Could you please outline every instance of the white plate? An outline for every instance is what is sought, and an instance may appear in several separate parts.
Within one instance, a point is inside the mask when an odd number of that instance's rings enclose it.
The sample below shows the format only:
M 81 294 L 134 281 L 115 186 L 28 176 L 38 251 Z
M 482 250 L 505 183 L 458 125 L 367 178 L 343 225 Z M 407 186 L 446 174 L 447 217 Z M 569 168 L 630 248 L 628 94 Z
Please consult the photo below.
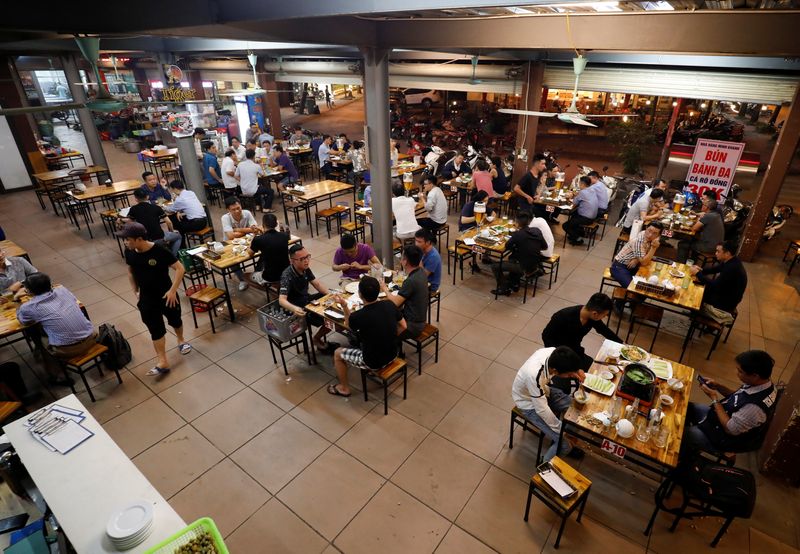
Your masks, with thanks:
M 614 393 L 616 386 L 614 383 L 594 374 L 586 374 L 583 383 L 583 387 L 590 390 L 606 396 L 610 396 Z
M 673 370 L 672 365 L 669 361 L 657 358 L 651 358 L 647 364 L 657 377 L 664 380 L 671 379 L 673 375 Z
M 125 550 L 132 548 L 142 542 L 149 537 L 152 531 L 152 522 L 151 524 L 131 538 L 122 540 L 110 539 L 112 544 L 118 549 Z
M 124 540 L 136 535 L 152 523 L 153 515 L 153 507 L 150 501 L 139 500 L 128 505 L 114 513 L 108 521 L 106 530 L 108 535 L 111 539 Z
M 632 362 L 647 363 L 650 357 L 649 353 L 643 349 L 634 345 L 624 345 L 620 351 L 620 355 L 625 359 Z M 626 349 L 635 349 L 642 353 L 645 356 L 640 360 L 633 360 L 628 357 L 625 352 Z
M 344 287 L 346 292 L 350 293 L 351 294 L 356 294 L 358 293 L 359 283 L 358 281 L 354 281 L 349 283 Z

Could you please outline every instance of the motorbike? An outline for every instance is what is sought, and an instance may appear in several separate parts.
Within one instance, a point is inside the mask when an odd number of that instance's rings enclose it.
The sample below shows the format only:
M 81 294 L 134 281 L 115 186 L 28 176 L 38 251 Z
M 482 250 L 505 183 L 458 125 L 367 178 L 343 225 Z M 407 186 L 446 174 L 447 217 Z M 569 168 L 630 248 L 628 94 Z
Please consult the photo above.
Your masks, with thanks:
M 425 171 L 430 175 L 437 175 L 440 173 L 440 169 L 444 167 L 446 154 L 444 150 L 438 146 L 433 145 L 425 156 L 424 161 L 427 167 Z
M 741 239 L 741 234 L 747 222 L 752 207 L 752 203 L 739 201 L 738 197 L 742 189 L 738 184 L 733 184 L 730 189 L 728 195 L 723 197 L 722 215 L 725 233 L 725 240 L 732 240 L 737 242 Z
M 618 175 L 618 185 L 620 189 L 624 186 L 627 191 L 627 196 L 622 206 L 616 225 L 618 227 L 622 227 L 624 219 L 632 206 L 638 199 L 643 194 L 652 187 L 652 181 L 628 179 Z
M 793 208 L 789 205 L 783 204 L 774 207 L 769 215 L 763 235 L 763 240 L 769 240 L 779 233 L 780 229 L 785 225 L 788 220 L 793 214 Z

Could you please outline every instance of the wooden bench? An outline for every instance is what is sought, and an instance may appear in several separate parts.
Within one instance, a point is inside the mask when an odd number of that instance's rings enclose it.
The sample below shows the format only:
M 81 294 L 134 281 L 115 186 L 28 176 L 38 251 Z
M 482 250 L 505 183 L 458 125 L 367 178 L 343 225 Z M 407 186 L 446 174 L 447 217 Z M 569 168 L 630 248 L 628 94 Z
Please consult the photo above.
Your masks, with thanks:
M 543 503 L 560 517 L 561 521 L 560 527 L 553 548 L 558 549 L 567 519 L 578 508 L 577 522 L 580 522 L 591 487 L 591 481 L 558 457 L 554 457 L 550 463 L 564 479 L 578 491 L 568 498 L 563 498 L 544 482 L 538 472 L 531 477 L 526 506 L 524 521 L 528 521 L 532 496 L 539 498 Z
M 367 383 L 367 379 L 382 385 L 384 397 L 384 415 L 388 415 L 388 388 L 393 382 L 402 377 L 403 379 L 403 399 L 407 399 L 407 365 L 405 361 L 399 358 L 395 358 L 394 360 L 382 368 L 377 370 L 366 368 L 361 368 L 362 386 L 364 393 L 364 400 L 368 402 Z
M 206 286 L 197 290 L 191 294 L 186 294 L 189 299 L 195 328 L 198 327 L 195 308 L 198 307 L 205 309 L 209 315 L 210 322 L 213 334 L 215 333 L 214 314 L 216 306 L 220 305 L 226 302 L 228 297 L 227 293 L 223 290 L 218 288 Z
M 361 242 L 366 242 L 365 231 L 365 225 L 355 222 L 350 221 L 341 225 L 341 230 L 354 236 L 358 242 L 359 238 Z
M 319 236 L 319 229 L 318 224 L 321 219 L 325 222 L 328 238 L 331 239 L 331 222 L 335 220 L 337 224 L 337 233 L 341 234 L 342 225 L 341 220 L 345 214 L 349 220 L 350 215 L 350 211 L 349 207 L 343 206 L 334 206 L 329 208 L 317 211 L 315 215 L 315 227 Z
M 583 233 L 583 237 L 587 239 L 586 245 L 587 247 L 587 251 L 591 249 L 595 244 L 597 232 L 599 228 L 598 222 L 592 222 L 581 226 Z M 563 246 L 565 249 L 567 244 L 568 235 L 565 234 Z
M 188 231 L 185 233 L 187 246 L 189 247 L 201 245 L 206 242 L 215 240 L 215 232 L 213 227 L 208 226 L 196 231 Z
M 422 362 L 422 352 L 423 348 L 434 342 L 435 344 L 435 359 L 434 363 L 438 363 L 439 337 L 439 332 L 438 328 L 430 324 L 426 324 L 422 332 L 416 337 L 411 337 L 402 339 L 402 343 L 415 347 L 418 358 L 418 372 L 421 376 Z
M 441 249 L 442 239 L 441 241 L 443 235 L 445 238 L 444 243 L 445 247 L 449 246 L 449 233 L 450 231 L 449 224 L 445 223 L 435 230 L 434 234 L 437 240 L 437 244 Z
M 291 212 L 294 216 L 296 226 L 299 227 L 300 223 L 300 213 L 304 213 L 310 234 L 313 238 L 313 231 L 310 212 L 311 208 L 317 205 L 315 200 L 301 202 L 295 199 L 292 194 L 287 192 L 281 195 L 284 213 L 284 217 L 286 225 L 289 226 L 288 215 Z
M 93 368 L 91 367 L 96 367 L 102 377 L 103 373 L 101 365 L 102 356 L 108 352 L 108 348 L 101 344 L 97 343 L 89 349 L 86 353 L 61 362 L 65 376 L 69 381 L 69 372 L 76 373 L 81 377 L 87 392 L 92 402 L 96 401 L 84 374 Z M 118 369 L 113 369 L 116 375 L 119 383 L 121 384 L 122 380 Z M 70 379 L 70 387 L 73 394 L 77 393 Z
M 613 250 L 612 258 L 621 250 L 623 246 L 629 242 L 630 238 L 629 234 L 621 232 L 615 243 L 614 252 Z
M 599 292 L 603 292 L 604 287 L 609 286 L 617 287 L 618 283 L 612 276 L 610 272 L 610 267 L 603 268 L 604 269 L 600 287 Z

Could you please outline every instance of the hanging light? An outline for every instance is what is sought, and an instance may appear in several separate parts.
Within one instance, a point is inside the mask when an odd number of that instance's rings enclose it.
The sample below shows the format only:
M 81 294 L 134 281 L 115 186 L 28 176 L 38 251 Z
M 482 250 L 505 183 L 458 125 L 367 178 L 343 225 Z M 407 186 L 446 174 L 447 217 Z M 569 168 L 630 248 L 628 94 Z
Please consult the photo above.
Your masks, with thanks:
M 647 99 L 645 103 L 647 104 L 645 105 L 651 105 L 651 100 Z
M 761 111 L 765 111 L 769 108 L 765 105 L 762 105 L 760 109 Z
M 677 101 L 673 101 L 672 104 L 673 107 L 677 107 L 678 106 L 678 102 Z
M 624 117 L 623 115 L 622 121 L 627 123 L 629 120 L 628 116 L 626 114 Z
M 693 117 L 694 116 L 694 112 L 692 111 L 690 111 L 689 114 L 690 117 Z
M 701 108 L 702 109 L 706 109 L 707 105 L 705 102 L 703 104 L 702 102 L 700 106 Z

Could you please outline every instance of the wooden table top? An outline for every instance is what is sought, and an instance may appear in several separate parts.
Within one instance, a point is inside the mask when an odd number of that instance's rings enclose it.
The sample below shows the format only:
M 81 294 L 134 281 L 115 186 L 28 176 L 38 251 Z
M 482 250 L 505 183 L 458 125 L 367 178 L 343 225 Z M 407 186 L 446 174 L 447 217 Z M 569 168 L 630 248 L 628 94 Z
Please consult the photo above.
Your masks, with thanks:
M 421 163 L 414 165 L 413 163 L 410 165 L 405 164 L 403 165 L 394 166 L 391 168 L 392 172 L 396 172 L 398 175 L 402 175 L 406 173 L 415 173 L 424 170 L 427 166 Z
M 298 147 L 300 148 L 288 146 L 284 147 L 285 151 L 290 155 L 300 155 L 310 153 L 313 151 L 310 147 Z
M 130 192 L 141 187 L 141 182 L 137 180 L 126 180 L 113 183 L 110 187 L 103 185 L 91 187 L 87 187 L 86 191 L 81 194 L 76 190 L 67 191 L 67 194 L 78 200 L 92 200 L 109 196 Z
M 548 493 L 548 497 L 556 503 L 562 510 L 567 511 L 577 502 L 581 499 L 586 492 L 591 486 L 591 481 L 584 476 L 567 463 L 557 456 L 551 460 L 551 464 L 564 479 L 577 490 L 577 493 L 566 499 L 557 494 L 553 493 L 549 487 L 540 476 L 538 472 L 533 475 L 531 480 L 539 489 Z
M 671 298 L 664 295 L 647 292 L 636 289 L 636 281 L 631 281 L 627 290 L 646 297 L 693 311 L 699 310 L 702 302 L 705 286 L 695 282 L 692 278 L 687 265 L 683 264 L 676 264 L 674 268 L 670 265 L 651 262 L 648 266 L 639 268 L 635 276 L 647 279 L 657 272 L 660 282 L 667 278 L 676 288 L 676 292 Z M 683 272 L 689 279 L 688 289 L 681 288 L 685 278 L 675 277 L 669 274 L 673 269 Z M 656 268 L 661 265 L 660 269 Z
M 304 201 L 314 200 L 323 197 L 351 190 L 355 187 L 351 184 L 332 180 L 324 180 L 317 182 L 304 185 L 304 192 L 300 194 L 290 190 L 290 193 L 299 200 Z
M 17 318 L 16 312 L 20 305 L 31 299 L 32 297 L 24 294 L 19 301 L 13 300 L 0 299 L 0 328 L 0 339 L 9 336 L 21 331 L 30 326 L 21 324 Z M 78 301 L 78 306 L 83 307 L 82 303 Z M 57 284 L 53 288 L 62 286 Z
M 142 157 L 144 158 L 148 158 L 152 160 L 174 157 L 178 155 L 178 148 L 168 148 L 170 149 L 154 151 L 150 150 L 145 150 L 141 151 Z
M 312 304 L 310 303 L 305 306 L 306 311 L 312 312 L 320 316 L 327 321 L 331 322 L 345 329 L 349 328 L 344 325 L 344 318 L 334 318 L 324 312 L 333 306 L 334 306 L 334 293 L 330 293 L 318 299 L 318 304 Z M 343 290 L 339 295 L 346 301 L 353 295 Z M 385 299 L 385 296 L 379 296 L 380 301 L 381 300 Z M 360 306 L 350 312 L 357 311 L 362 306 Z M 336 310 L 341 311 L 337 305 Z
M 238 255 L 234 254 L 234 249 L 237 245 L 249 248 L 250 243 L 256 236 L 247 236 L 242 238 L 244 242 L 239 241 L 239 244 L 229 241 L 223 241 L 224 248 L 219 259 L 212 259 L 204 255 L 204 252 L 199 252 L 194 255 L 216 269 L 223 270 L 228 269 L 236 265 L 252 260 L 254 256 L 249 256 L 246 249 L 243 254 Z M 288 244 L 291 245 L 301 241 L 300 237 L 294 235 L 290 235 L 290 240 Z
M 671 431 L 665 448 L 658 448 L 652 439 L 646 443 L 639 441 L 634 434 L 629 438 L 623 438 L 617 435 L 616 430 L 612 425 L 607 431 L 604 426 L 589 419 L 593 414 L 610 409 L 614 398 L 584 389 L 588 396 L 588 402 L 583 405 L 574 402 L 564 415 L 564 419 L 577 426 L 588 430 L 639 454 L 646 456 L 664 466 L 672 468 L 677 466 L 688 406 L 695 375 L 693 368 L 670 360 L 673 370 L 673 377 L 681 380 L 685 387 L 680 391 L 670 390 L 665 380 L 657 379 L 659 394 L 669 394 L 674 400 L 673 406 L 662 406 L 664 416 L 661 424 Z M 594 359 L 616 362 L 617 358 L 609 357 L 609 351 L 619 344 L 606 339 Z M 610 367 L 594 363 L 587 373 L 598 373 Z M 618 386 L 621 380 L 622 370 L 614 376 L 613 382 Z M 637 424 L 645 417 L 640 414 L 637 419 Z M 626 400 L 625 405 L 631 404 Z
M 84 168 L 68 168 L 57 170 L 33 174 L 33 177 L 43 184 L 53 181 L 70 178 L 79 178 L 81 175 L 86 174 L 90 175 L 108 171 L 106 167 L 98 165 L 92 165 Z
M 474 227 L 466 230 L 459 235 L 456 239 L 456 243 L 464 243 L 465 239 L 473 239 L 481 232 L 485 230 L 491 230 L 502 227 L 503 231 L 492 233 L 489 235 L 499 240 L 493 246 L 486 246 L 476 243 L 472 248 L 488 250 L 498 253 L 504 253 L 506 243 L 510 237 L 510 233 L 517 229 L 513 221 L 497 218 L 489 224 L 484 218 L 484 224 L 480 227 Z
M 45 158 L 49 160 L 53 160 L 75 158 L 81 158 L 85 156 L 79 151 L 71 151 L 66 153 L 58 154 L 47 154 L 43 152 L 42 153 Z
M 0 241 L 0 246 L 5 252 L 7 256 L 23 257 L 27 255 L 27 251 L 13 242 L 9 240 Z

